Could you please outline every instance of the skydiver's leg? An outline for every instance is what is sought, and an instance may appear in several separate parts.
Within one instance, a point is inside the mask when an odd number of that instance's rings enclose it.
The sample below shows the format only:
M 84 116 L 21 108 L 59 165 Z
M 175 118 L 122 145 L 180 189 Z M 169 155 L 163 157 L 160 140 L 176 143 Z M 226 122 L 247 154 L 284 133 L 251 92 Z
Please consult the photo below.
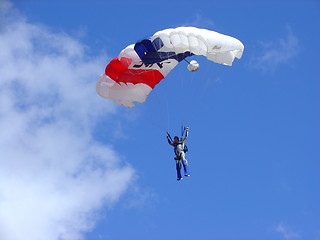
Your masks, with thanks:
M 185 153 L 183 152 L 181 152 L 180 157 L 181 155 L 182 166 L 183 164 L 184 172 L 185 176 L 190 176 L 190 175 L 188 167 L 188 161 L 186 160 Z
M 184 167 L 184 172 L 185 176 L 190 176 L 190 174 L 188 166 L 188 161 L 185 159 L 180 161 L 182 161 L 183 169 Z
M 177 176 L 177 180 L 181 180 L 182 179 L 181 172 L 181 161 L 180 160 L 176 160 L 176 164 Z

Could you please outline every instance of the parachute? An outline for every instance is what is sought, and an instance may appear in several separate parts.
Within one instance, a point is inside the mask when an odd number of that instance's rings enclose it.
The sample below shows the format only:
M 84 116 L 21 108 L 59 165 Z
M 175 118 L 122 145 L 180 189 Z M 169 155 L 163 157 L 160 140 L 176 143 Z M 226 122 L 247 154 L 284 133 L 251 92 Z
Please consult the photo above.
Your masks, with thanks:
M 154 35 L 147 39 L 143 39 L 135 44 L 131 44 L 121 51 L 118 57 L 112 59 L 105 69 L 105 73 L 101 75 L 97 82 L 96 89 L 97 93 L 102 97 L 112 100 L 118 104 L 128 107 L 135 106 L 133 102 L 138 102 L 143 103 L 152 90 L 161 80 L 165 78 L 176 65 L 187 57 L 195 55 L 202 55 L 212 62 L 231 66 L 235 58 L 240 59 L 244 50 L 244 46 L 238 39 L 206 29 L 201 29 L 193 27 L 180 27 L 176 28 L 171 28 L 156 32 Z M 198 70 L 199 65 L 196 61 L 192 60 L 188 66 L 189 71 L 194 72 Z

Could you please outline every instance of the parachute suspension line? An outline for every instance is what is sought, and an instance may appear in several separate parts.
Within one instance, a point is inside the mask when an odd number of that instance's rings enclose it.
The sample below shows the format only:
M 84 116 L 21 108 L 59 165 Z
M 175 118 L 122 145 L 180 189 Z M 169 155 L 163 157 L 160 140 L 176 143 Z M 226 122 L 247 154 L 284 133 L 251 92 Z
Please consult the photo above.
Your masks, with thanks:
M 167 120 L 166 129 L 169 129 L 170 127 L 170 118 L 169 107 L 168 98 L 164 99 L 166 100 L 166 106 Z
M 185 67 L 183 66 L 181 66 L 178 70 L 179 79 L 180 83 L 180 99 L 179 99 L 181 103 L 180 107 L 182 111 L 180 118 L 181 122 L 181 126 L 185 125 L 186 123 L 186 117 L 187 103 L 186 101 L 188 97 L 187 94 L 186 95 L 188 89 L 186 87 L 187 81 L 188 83 L 188 78 L 185 78 L 184 75 L 186 74 Z M 187 63 L 189 61 L 185 59 L 184 59 Z M 189 73 L 188 71 L 187 75 Z
M 173 141 L 173 140 L 169 132 L 167 131 L 169 130 L 166 131 L 167 135 L 171 141 L 172 143 Z
M 181 126 L 181 137 L 183 137 L 184 132 L 184 128 L 182 124 Z
M 170 118 L 169 103 L 169 99 L 168 95 L 166 91 L 162 91 L 162 100 L 161 102 L 159 98 L 159 105 L 163 106 L 163 115 L 165 128 L 167 132 L 170 127 Z
M 201 86 L 202 82 L 201 76 L 203 73 L 203 69 L 200 69 L 198 72 L 194 73 L 189 73 L 191 74 L 189 84 L 189 89 L 192 89 L 192 91 L 190 91 L 188 106 L 189 104 L 189 111 L 195 110 L 193 108 L 194 104 L 195 106 L 197 96 L 199 96 L 198 89 L 197 89 L 200 84 Z M 192 115 L 192 113 L 188 113 L 191 115 Z M 196 82 L 195 80 L 196 78 Z
M 183 72 L 186 76 L 185 78 L 181 78 L 182 94 L 183 101 L 182 104 L 182 111 L 183 109 L 182 116 L 182 120 L 181 125 L 185 126 L 190 120 L 190 117 L 187 116 L 191 116 L 190 112 L 192 109 L 190 106 L 192 105 L 194 101 L 193 102 L 194 96 L 195 96 L 197 91 L 193 88 L 195 87 L 193 83 L 195 78 L 198 74 L 190 71 L 188 68 L 188 65 L 181 68 L 183 69 L 182 74 Z M 190 65 L 190 63 L 185 57 L 184 61 Z M 195 55 L 191 57 L 196 57 Z M 188 69 L 186 72 L 186 68 Z
M 181 138 L 187 137 L 186 136 L 186 127 L 183 125 L 181 125 Z
M 152 125 L 152 126 L 157 128 L 158 130 L 163 131 L 165 128 L 158 123 L 154 121 L 154 119 L 147 114 L 143 114 L 145 115 L 143 117 L 148 120 L 148 122 L 147 120 L 148 124 Z
M 217 78 L 217 74 L 215 72 L 215 65 L 209 64 L 205 64 L 204 67 L 203 72 L 201 76 L 202 84 L 201 84 L 198 92 L 199 96 L 197 99 L 198 103 L 202 102 L 204 97 L 205 97 L 206 93 L 210 90 L 212 91 L 213 89 L 212 88 L 215 84 L 216 79 L 212 80 L 212 78 Z
M 153 90 L 150 94 L 149 98 L 146 101 L 145 105 L 141 105 L 141 107 L 146 106 L 145 110 L 147 110 L 147 112 L 152 112 L 151 114 L 147 114 L 145 113 L 143 117 L 147 119 L 148 119 L 148 123 L 155 127 L 162 132 L 168 128 L 167 117 L 168 113 L 168 107 L 164 100 L 165 99 L 166 100 L 165 96 L 164 96 L 163 92 L 156 90 L 158 89 L 153 89 Z M 155 74 L 153 71 L 151 77 L 151 78 L 155 78 Z M 150 70 L 145 70 L 148 71 Z
M 159 121 L 159 125 L 161 125 L 163 130 L 166 129 L 168 129 L 169 122 L 168 101 L 167 95 L 165 93 L 157 91 L 157 89 L 154 89 L 156 93 L 155 98 L 156 96 L 157 101 L 156 106 L 161 110 L 157 113 L 161 115 L 159 116 L 158 117 Z M 153 74 L 154 75 L 155 75 L 154 71 Z
M 210 63 L 204 63 L 199 71 L 195 72 L 189 72 L 188 77 L 188 78 L 185 84 L 187 85 L 188 93 L 187 95 L 185 92 L 185 96 L 184 98 L 185 102 L 185 106 L 183 114 L 185 115 L 184 118 L 188 122 L 190 122 L 190 116 L 197 116 L 194 114 L 199 108 L 195 107 L 200 104 L 200 106 L 203 101 L 202 101 L 205 96 L 205 92 L 208 92 L 209 88 L 208 79 L 210 79 L 210 74 L 208 74 L 214 65 Z M 197 61 L 199 59 L 203 56 L 197 57 L 198 56 L 193 56 Z
M 189 64 L 191 63 L 187 60 L 186 59 L 185 57 L 184 61 L 185 61 Z

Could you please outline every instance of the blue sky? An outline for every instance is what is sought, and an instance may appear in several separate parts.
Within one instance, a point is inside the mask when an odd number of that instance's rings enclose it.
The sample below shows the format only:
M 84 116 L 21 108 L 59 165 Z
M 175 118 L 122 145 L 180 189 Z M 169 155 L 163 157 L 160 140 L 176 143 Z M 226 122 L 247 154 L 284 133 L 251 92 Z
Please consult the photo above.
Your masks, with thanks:
M 40 239 L 84 239 L 89 240 L 156 239 L 282 240 L 293 239 L 320 240 L 320 195 L 319 191 L 320 151 L 320 86 L 318 72 L 320 1 L 195 1 L 83 1 L 0 0 L 0 62 L 4 63 L 0 69 L 0 129 L 3 134 L 0 138 L 0 170 L 0 236 L 1 240 Z M 183 61 L 154 89 L 146 102 L 132 109 L 126 109 L 98 96 L 95 91 L 96 79 L 103 73 L 105 65 L 125 47 L 159 30 L 180 26 L 195 26 L 220 32 L 240 39 L 245 47 L 242 59 L 234 61 L 232 68 L 207 61 L 202 57 L 193 57 L 201 64 L 197 73 L 189 73 Z M 164 138 L 167 127 L 173 135 L 179 134 L 182 122 L 190 127 L 188 158 L 192 176 L 177 183 L 172 150 Z

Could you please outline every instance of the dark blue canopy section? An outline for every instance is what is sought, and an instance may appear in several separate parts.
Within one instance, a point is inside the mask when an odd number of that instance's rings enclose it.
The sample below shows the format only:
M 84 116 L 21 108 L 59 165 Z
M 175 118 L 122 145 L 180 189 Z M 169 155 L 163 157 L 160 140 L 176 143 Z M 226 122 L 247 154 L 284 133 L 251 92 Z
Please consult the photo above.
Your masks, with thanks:
M 164 52 L 158 51 L 162 46 L 163 48 L 163 43 L 161 39 L 160 38 L 156 38 L 155 40 L 151 42 L 150 39 L 145 39 L 136 43 L 134 47 L 135 50 L 138 55 L 144 64 L 152 64 L 156 63 L 161 62 L 168 59 L 175 59 L 179 62 L 186 58 L 187 57 L 194 55 L 194 54 L 188 51 L 187 51 L 183 53 L 176 54 L 175 52 Z

